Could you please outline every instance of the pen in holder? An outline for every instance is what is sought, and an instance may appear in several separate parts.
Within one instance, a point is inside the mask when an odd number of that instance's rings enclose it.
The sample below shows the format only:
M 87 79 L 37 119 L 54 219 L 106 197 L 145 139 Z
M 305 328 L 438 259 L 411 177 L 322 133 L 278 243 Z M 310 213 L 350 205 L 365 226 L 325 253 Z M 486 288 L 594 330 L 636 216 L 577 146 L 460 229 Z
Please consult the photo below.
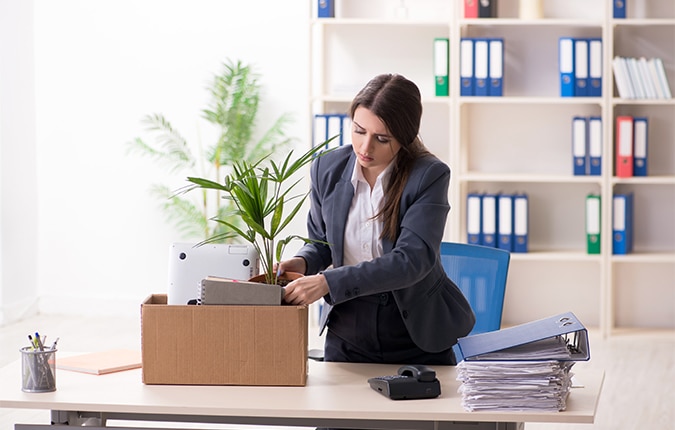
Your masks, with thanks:
M 55 357 L 56 349 L 47 349 L 41 350 L 28 347 L 24 347 L 20 349 L 21 353 L 22 385 L 22 391 L 27 392 L 51 392 L 56 390 L 55 371 Z

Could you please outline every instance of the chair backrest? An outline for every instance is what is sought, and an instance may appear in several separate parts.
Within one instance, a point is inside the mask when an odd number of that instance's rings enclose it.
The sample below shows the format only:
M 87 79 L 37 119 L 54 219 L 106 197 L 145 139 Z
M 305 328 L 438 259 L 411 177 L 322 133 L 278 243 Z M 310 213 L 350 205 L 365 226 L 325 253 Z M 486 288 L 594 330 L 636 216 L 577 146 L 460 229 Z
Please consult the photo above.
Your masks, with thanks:
M 447 274 L 460 289 L 469 302 L 476 316 L 476 323 L 470 334 L 476 334 L 500 329 L 510 255 L 508 251 L 496 248 L 459 243 L 442 242 L 441 247 L 441 260 Z

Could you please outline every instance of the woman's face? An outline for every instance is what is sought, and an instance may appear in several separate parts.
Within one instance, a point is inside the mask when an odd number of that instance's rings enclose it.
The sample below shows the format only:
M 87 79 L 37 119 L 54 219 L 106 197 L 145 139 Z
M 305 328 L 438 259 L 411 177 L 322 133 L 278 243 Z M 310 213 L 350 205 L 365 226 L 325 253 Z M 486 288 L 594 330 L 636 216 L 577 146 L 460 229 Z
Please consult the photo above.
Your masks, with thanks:
M 401 147 L 400 143 L 391 135 L 381 119 L 366 108 L 360 106 L 354 111 L 352 134 L 352 141 L 353 149 L 359 164 L 362 168 L 364 175 L 372 185 L 377 177 L 389 164 L 397 154 Z

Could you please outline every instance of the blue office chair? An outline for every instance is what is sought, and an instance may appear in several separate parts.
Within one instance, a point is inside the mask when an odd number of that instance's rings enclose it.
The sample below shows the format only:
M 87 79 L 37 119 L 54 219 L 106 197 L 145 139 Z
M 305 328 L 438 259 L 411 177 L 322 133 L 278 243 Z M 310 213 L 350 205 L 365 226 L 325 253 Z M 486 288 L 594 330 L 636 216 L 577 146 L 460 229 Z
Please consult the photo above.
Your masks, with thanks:
M 447 274 L 460 289 L 469 302 L 476 316 L 476 323 L 470 334 L 476 334 L 500 329 L 508 270 L 510 259 L 510 253 L 505 250 L 489 247 L 459 243 L 442 242 L 441 247 L 441 260 Z M 459 349 L 455 344 L 454 352 L 458 361 L 462 359 Z

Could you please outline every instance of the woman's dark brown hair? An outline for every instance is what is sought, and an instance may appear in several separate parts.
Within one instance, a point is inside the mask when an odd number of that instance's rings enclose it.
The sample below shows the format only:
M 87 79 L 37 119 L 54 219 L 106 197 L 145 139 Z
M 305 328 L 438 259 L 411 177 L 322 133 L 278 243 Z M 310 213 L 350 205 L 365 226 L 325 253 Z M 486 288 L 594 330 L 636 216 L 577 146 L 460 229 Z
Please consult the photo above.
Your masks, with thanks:
M 353 119 L 356 109 L 360 106 L 366 108 L 381 119 L 389 132 L 401 145 L 392 167 L 389 183 L 385 188 L 385 194 L 384 205 L 381 210 L 375 217 L 383 220 L 383 228 L 382 237 L 395 242 L 398 235 L 398 218 L 401 197 L 413 164 L 416 159 L 429 154 L 418 136 L 422 113 L 421 95 L 417 86 L 413 82 L 398 74 L 383 74 L 375 77 L 355 96 L 350 108 L 350 114 Z

